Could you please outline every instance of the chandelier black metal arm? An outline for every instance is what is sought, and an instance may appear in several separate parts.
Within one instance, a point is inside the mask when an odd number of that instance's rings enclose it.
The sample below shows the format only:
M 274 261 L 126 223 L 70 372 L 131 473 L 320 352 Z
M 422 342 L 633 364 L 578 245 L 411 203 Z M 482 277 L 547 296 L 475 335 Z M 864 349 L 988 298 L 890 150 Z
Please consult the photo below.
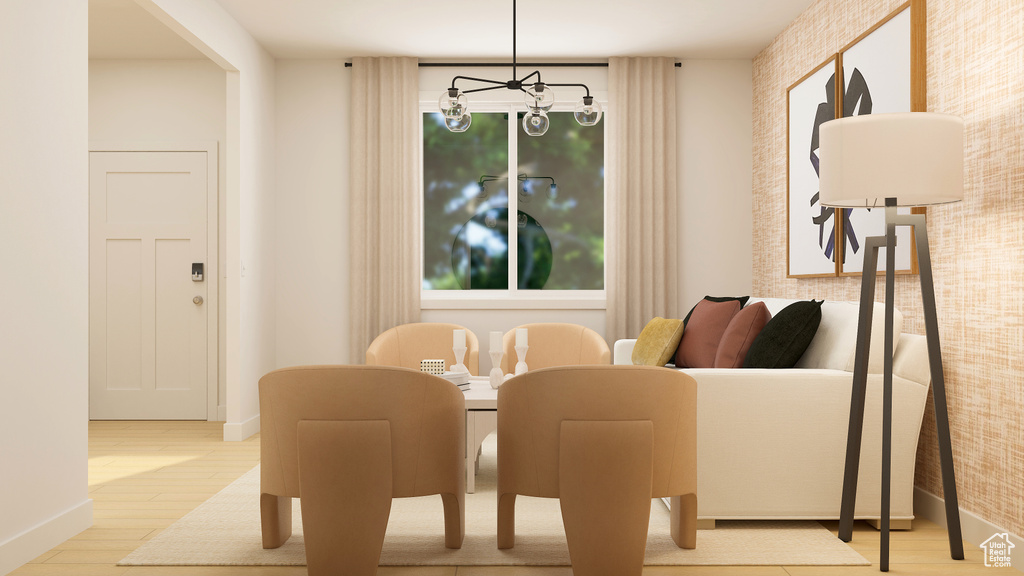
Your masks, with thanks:
M 549 180 L 552 186 L 557 184 L 554 178 L 549 176 L 531 176 L 525 173 L 517 173 L 517 179 L 521 184 L 529 180 Z M 488 182 L 507 181 L 508 177 L 504 176 L 490 175 L 481 175 L 478 181 L 479 188 L 483 189 Z
M 548 83 L 544 86 L 551 87 L 580 87 L 585 90 L 585 94 L 584 99 L 592 98 L 589 89 L 585 84 L 573 83 Z
M 557 191 L 557 184 L 554 178 L 549 176 L 532 176 L 520 172 L 517 176 L 517 180 L 522 187 L 518 194 L 525 196 L 529 196 L 533 192 L 527 192 L 525 188 L 528 181 L 535 180 L 550 181 L 549 188 L 551 197 L 554 198 Z M 479 193 L 477 197 L 481 199 L 486 198 L 486 184 L 491 182 L 508 181 L 508 177 L 493 175 L 481 175 L 478 181 Z
M 458 75 L 454 77 L 449 92 L 453 90 L 457 90 L 456 81 L 461 80 L 494 84 L 494 86 L 462 91 L 463 94 L 506 88 L 510 90 L 524 90 L 523 85 L 529 85 L 528 81 L 532 76 L 537 76 L 537 82 L 541 82 L 539 69 L 519 80 L 499 81 L 488 79 Z
M 456 98 L 460 92 L 456 85 L 456 80 L 463 80 L 486 83 L 493 84 L 493 86 L 462 91 L 461 92 L 463 94 L 493 90 L 504 88 L 515 89 L 509 87 L 510 82 L 505 82 L 473 77 L 463 76 L 455 76 L 452 81 L 452 85 L 448 93 Z
M 588 85 L 580 83 L 543 83 L 539 69 L 535 71 L 519 80 L 499 81 L 482 78 L 458 75 L 453 78 L 451 87 L 449 89 L 449 95 L 453 97 L 457 97 L 458 91 L 456 84 L 457 80 L 462 80 L 492 84 L 493 86 L 460 91 L 464 94 L 494 90 L 504 88 L 511 90 L 519 90 L 527 93 L 531 93 L 523 86 L 528 86 L 533 85 L 535 89 L 540 85 L 542 90 L 546 87 L 576 87 L 583 88 L 585 92 L 585 98 L 590 98 L 591 96 Z M 531 83 L 527 81 L 536 75 L 536 81 Z M 454 95 L 451 91 L 455 91 Z
M 482 175 L 478 181 L 478 185 L 481 195 L 483 195 L 487 183 L 499 181 L 508 180 L 508 178 L 499 176 L 491 175 Z

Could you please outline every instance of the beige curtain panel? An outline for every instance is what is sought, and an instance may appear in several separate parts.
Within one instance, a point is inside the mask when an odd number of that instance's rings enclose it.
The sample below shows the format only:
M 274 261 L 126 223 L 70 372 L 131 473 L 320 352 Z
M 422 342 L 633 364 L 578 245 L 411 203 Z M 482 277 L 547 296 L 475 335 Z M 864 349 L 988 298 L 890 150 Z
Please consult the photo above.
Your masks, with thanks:
M 628 58 L 622 57 L 609 59 L 609 167 L 608 174 L 610 251 L 608 255 L 607 318 L 606 336 L 610 342 L 623 338 L 636 338 L 645 324 L 654 317 L 680 318 L 677 286 L 678 268 L 676 220 L 677 214 L 677 152 L 676 87 L 674 58 Z
M 420 321 L 421 260 L 421 195 L 422 191 L 419 148 L 422 126 L 418 101 L 418 63 L 416 58 L 364 58 L 353 58 L 350 156 L 351 176 L 350 248 L 351 252 L 350 363 L 363 364 L 368 345 L 379 333 L 400 324 Z

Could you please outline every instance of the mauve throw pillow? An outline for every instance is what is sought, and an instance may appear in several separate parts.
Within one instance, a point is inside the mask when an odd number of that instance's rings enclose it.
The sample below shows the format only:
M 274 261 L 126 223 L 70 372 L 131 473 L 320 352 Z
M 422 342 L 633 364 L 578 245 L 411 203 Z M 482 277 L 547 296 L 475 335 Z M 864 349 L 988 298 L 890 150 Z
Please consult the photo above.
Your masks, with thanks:
M 771 319 L 751 345 L 743 364 L 743 368 L 790 368 L 794 366 L 806 350 L 814 336 L 821 321 L 821 306 L 824 301 L 811 301 L 796 302 L 782 309 Z
M 708 300 L 703 300 L 696 305 L 684 330 L 676 356 L 675 363 L 676 367 L 703 368 L 710 368 L 714 366 L 715 357 L 722 337 L 732 318 L 740 311 L 741 305 L 739 301 L 715 302 Z
M 719 297 L 707 295 L 701 300 L 708 300 L 714 302 L 738 301 L 741 308 L 746 304 L 750 297 L 751 296 L 729 297 Z M 695 305 L 684 318 L 683 321 L 684 326 L 688 323 L 692 314 L 696 307 Z
M 741 368 L 752 343 L 772 317 L 764 302 L 757 302 L 740 310 L 731 320 L 723 335 L 717 351 L 714 363 L 714 368 Z

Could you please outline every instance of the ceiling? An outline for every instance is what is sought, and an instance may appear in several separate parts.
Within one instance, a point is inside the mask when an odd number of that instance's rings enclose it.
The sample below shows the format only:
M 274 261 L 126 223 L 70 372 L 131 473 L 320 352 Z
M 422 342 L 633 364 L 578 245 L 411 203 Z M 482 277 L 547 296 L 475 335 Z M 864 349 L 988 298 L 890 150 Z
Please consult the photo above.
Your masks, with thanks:
M 678 58 L 752 58 L 804 10 L 813 0 L 580 0 L 518 0 L 517 53 L 520 59 L 602 59 L 612 56 L 674 56 Z M 399 55 L 433 59 L 509 59 L 512 52 L 512 3 L 508 0 L 447 0 L 440 2 L 413 0 L 216 0 L 276 58 L 343 58 L 368 55 Z M 90 0 L 90 58 L 199 58 L 204 57 L 131 0 Z

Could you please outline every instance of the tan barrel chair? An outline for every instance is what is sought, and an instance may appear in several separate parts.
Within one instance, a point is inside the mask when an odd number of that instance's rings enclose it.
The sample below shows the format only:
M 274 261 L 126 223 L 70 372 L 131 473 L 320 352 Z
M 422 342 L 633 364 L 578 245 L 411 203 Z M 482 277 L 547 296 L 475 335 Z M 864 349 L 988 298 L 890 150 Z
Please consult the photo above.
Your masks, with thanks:
M 596 331 L 580 325 L 567 323 L 534 323 L 517 326 L 528 330 L 528 350 L 525 359 L 530 370 L 559 366 L 588 365 L 611 365 L 611 353 L 607 343 Z M 503 334 L 503 349 L 504 353 L 500 366 L 504 374 L 513 373 L 519 358 L 515 350 L 516 328 Z
M 291 536 L 292 498 L 300 498 L 308 571 L 311 576 L 331 574 L 376 574 L 392 499 L 440 494 L 443 502 L 446 548 L 460 548 L 464 537 L 465 459 L 465 394 L 445 379 L 404 368 L 355 366 L 309 366 L 282 369 L 268 373 L 259 382 L 261 421 L 261 507 L 263 548 L 278 548 Z
M 641 576 L 653 497 L 671 497 L 671 537 L 680 548 L 695 548 L 697 503 L 696 418 L 697 383 L 692 377 L 674 370 L 643 366 L 579 366 L 533 370 L 505 382 L 498 391 L 498 549 L 513 548 L 515 541 L 515 496 L 559 498 L 572 567 L 575 576 Z
M 397 366 L 418 370 L 422 359 L 445 359 L 447 369 L 456 362 L 453 350 L 453 329 L 466 329 L 466 342 L 467 350 L 464 361 L 471 375 L 479 375 L 479 344 L 476 335 L 461 325 L 445 323 L 411 323 L 397 326 L 382 333 L 372 341 L 366 353 L 366 365 Z

